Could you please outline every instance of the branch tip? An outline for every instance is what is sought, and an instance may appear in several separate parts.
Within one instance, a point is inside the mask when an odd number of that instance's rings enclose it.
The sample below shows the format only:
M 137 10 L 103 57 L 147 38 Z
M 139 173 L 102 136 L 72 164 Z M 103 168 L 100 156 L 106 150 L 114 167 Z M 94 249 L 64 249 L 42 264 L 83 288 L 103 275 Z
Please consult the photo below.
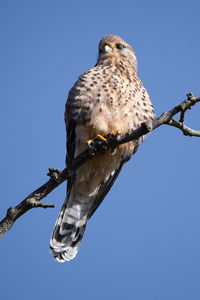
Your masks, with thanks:
M 49 169 L 49 173 L 48 171 L 47 176 L 48 176 L 53 180 L 57 180 L 58 176 L 59 175 L 63 172 L 62 171 L 53 167 L 50 167 Z
M 187 100 L 195 100 L 195 98 L 192 92 L 189 92 L 187 95 Z

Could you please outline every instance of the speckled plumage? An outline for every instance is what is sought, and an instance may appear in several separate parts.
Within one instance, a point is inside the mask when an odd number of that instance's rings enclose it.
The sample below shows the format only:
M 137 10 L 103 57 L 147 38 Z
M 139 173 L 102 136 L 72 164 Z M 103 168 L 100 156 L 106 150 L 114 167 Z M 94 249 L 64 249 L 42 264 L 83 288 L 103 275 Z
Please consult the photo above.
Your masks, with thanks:
M 113 35 L 109 35 L 101 39 L 99 46 L 99 55 L 97 63 L 93 68 L 83 73 L 69 92 L 65 113 L 65 118 L 67 134 L 67 164 L 88 147 L 87 140 L 93 138 L 98 134 L 105 135 L 120 130 L 122 134 L 139 127 L 142 122 L 153 119 L 154 115 L 154 110 L 148 95 L 137 75 L 137 61 L 132 47 L 125 42 L 120 37 Z M 105 197 L 118 175 L 123 165 L 137 150 L 142 138 L 138 140 L 119 146 L 113 153 L 110 149 L 106 154 L 99 156 L 88 162 L 78 169 L 76 179 L 68 181 L 68 190 L 66 198 L 56 223 L 50 244 L 51 251 L 56 260 L 62 262 L 74 258 L 79 248 L 82 237 L 88 220 Z

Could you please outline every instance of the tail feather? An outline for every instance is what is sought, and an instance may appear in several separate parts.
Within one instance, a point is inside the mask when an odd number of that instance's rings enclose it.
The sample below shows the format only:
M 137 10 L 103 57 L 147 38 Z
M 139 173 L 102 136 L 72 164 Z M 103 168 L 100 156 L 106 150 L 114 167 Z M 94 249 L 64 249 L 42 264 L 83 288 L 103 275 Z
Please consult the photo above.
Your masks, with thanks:
M 66 198 L 57 220 L 55 226 L 50 242 L 50 251 L 56 260 L 59 262 L 69 261 L 75 257 L 78 251 L 86 226 L 88 218 L 88 199 L 74 199 L 71 202 L 70 199 Z M 70 206 L 70 202 L 73 204 Z
M 57 220 L 55 226 L 50 243 L 50 251 L 56 260 L 59 262 L 69 261 L 75 257 L 79 249 L 81 241 L 82 240 L 87 223 L 88 219 L 92 216 L 110 189 L 120 172 L 124 162 L 121 162 L 117 168 L 111 172 L 109 176 L 108 176 L 85 197 L 78 195 L 78 188 L 76 190 L 72 187 L 68 189 L 68 194 L 63 205 Z

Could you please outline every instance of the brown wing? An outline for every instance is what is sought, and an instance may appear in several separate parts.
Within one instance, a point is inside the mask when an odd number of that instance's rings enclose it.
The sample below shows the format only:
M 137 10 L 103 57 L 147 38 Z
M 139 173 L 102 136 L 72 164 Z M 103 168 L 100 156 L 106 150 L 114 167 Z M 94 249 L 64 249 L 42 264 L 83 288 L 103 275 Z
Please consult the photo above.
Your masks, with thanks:
M 76 121 L 73 116 L 74 116 L 74 114 L 73 107 L 70 105 L 73 101 L 74 89 L 74 85 L 69 92 L 68 97 L 65 108 L 65 121 L 67 137 L 66 150 L 67 148 L 66 161 L 66 166 L 69 166 L 73 160 L 74 158 L 75 151 L 76 131 Z M 67 182 L 67 195 L 69 196 L 74 180 L 70 179 Z
M 115 173 L 109 177 L 107 181 L 101 183 L 101 186 L 99 190 L 97 195 L 96 196 L 93 201 L 94 201 L 89 213 L 88 218 L 92 218 L 91 217 L 99 206 L 111 188 L 118 176 L 121 170 L 124 163 L 125 162 L 122 162 L 119 168 L 115 170 Z

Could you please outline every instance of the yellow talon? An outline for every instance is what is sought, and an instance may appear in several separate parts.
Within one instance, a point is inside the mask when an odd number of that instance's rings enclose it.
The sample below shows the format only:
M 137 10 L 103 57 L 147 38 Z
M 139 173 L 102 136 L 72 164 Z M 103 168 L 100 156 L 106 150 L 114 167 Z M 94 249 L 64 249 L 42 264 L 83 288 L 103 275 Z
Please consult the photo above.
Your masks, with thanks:
M 106 138 L 103 136 L 99 134 L 96 136 L 96 138 L 101 140 L 102 141 L 106 141 Z
M 106 142 L 108 137 L 120 135 L 122 134 L 121 130 L 117 130 L 117 131 L 112 130 L 111 133 L 112 134 L 102 135 L 98 134 L 92 139 L 87 140 L 87 144 L 90 145 L 94 142 L 96 141 L 94 140 L 100 140 L 104 142 Z
M 117 130 L 117 134 L 120 135 L 122 135 L 122 131 L 121 130 Z
M 99 134 L 97 136 L 92 139 L 88 140 L 87 139 L 87 144 L 90 145 L 92 145 L 90 144 L 96 140 L 100 140 L 104 142 L 106 141 L 106 138 L 103 136 Z
M 117 130 L 117 131 L 112 130 L 111 133 L 113 136 L 120 135 L 122 134 L 122 131 L 121 130 Z
M 93 139 L 89 139 L 91 140 L 87 140 L 87 144 L 90 145 L 93 141 Z

